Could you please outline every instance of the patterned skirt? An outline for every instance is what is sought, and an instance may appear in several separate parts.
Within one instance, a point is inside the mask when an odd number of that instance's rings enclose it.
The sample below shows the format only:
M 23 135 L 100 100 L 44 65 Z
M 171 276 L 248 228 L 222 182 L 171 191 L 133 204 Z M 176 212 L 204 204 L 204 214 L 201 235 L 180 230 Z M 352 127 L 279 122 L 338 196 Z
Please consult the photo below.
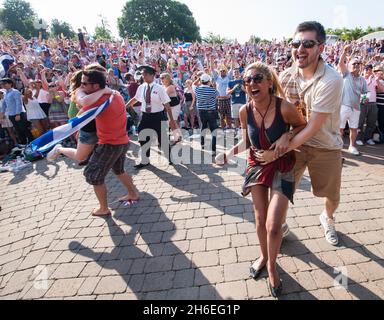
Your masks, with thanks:
M 50 108 L 49 113 L 49 118 L 50 122 L 53 122 L 64 123 L 68 121 L 68 112 L 63 104 L 57 102 L 53 102 Z
M 291 203 L 293 204 L 295 188 L 295 181 L 294 170 L 286 173 L 282 173 L 278 171 L 275 171 L 272 185 L 271 190 L 276 191 L 286 196 Z M 246 197 L 251 193 L 252 187 L 259 185 L 264 185 L 261 181 L 261 176 L 263 175 L 263 171 L 264 167 L 256 166 L 258 167 L 253 167 L 249 166 L 246 173 L 245 183 L 244 181 L 242 196 Z

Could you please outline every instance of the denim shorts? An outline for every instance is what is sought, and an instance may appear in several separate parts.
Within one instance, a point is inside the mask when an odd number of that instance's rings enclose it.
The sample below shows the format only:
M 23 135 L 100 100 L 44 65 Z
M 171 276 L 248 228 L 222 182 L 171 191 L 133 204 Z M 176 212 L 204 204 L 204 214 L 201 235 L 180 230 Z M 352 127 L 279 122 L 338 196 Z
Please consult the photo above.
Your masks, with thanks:
M 98 142 L 97 132 L 86 132 L 80 129 L 79 138 L 80 143 L 88 145 L 96 145 Z

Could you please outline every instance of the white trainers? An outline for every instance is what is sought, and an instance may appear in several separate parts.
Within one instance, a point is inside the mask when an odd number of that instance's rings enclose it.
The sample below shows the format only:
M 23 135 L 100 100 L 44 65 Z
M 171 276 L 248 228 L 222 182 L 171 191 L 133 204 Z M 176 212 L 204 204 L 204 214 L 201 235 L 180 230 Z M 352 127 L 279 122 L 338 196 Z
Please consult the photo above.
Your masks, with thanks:
M 371 139 L 367 141 L 367 144 L 371 146 L 373 146 L 377 144 Z
M 284 223 L 282 227 L 283 235 L 283 239 L 289 236 L 290 232 L 290 231 L 289 227 L 287 223 Z
M 360 153 L 357 149 L 356 147 L 351 146 L 350 148 L 349 146 L 348 152 L 353 155 L 355 156 L 359 156 L 360 154 Z
M 64 147 L 60 144 L 57 144 L 48 154 L 46 159 L 47 159 L 48 162 L 54 162 L 60 155 L 60 148 Z
M 338 246 L 339 241 L 337 233 L 335 226 L 335 220 L 333 219 L 328 218 L 328 216 L 324 213 L 322 213 L 320 217 L 320 221 L 324 229 L 325 233 L 325 237 L 328 243 L 334 246 Z
M 357 140 L 356 143 L 358 146 L 364 146 L 364 145 L 363 141 L 359 140 Z

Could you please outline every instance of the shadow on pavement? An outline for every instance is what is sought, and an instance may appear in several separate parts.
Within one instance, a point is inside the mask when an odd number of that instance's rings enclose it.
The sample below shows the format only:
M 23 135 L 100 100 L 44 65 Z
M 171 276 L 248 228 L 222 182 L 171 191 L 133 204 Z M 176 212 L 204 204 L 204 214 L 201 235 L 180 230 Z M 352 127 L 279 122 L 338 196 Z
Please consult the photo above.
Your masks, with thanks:
M 135 205 L 129 209 L 117 209 L 114 218 L 107 219 L 110 234 L 115 246 L 110 253 L 93 251 L 93 249 L 84 247 L 79 242 L 72 242 L 69 248 L 70 250 L 95 261 L 104 269 L 115 270 L 124 280 L 128 287 L 128 293 L 132 292 L 139 299 L 153 299 L 152 293 L 168 291 L 166 300 L 217 300 L 221 299 L 216 290 L 186 255 L 189 248 L 185 248 L 180 244 L 181 248 L 175 245 L 173 238 L 177 232 L 174 222 L 169 219 L 160 207 L 158 200 L 148 193 L 141 193 L 140 206 Z M 203 283 L 210 296 L 201 295 L 198 286 L 194 284 L 198 276 L 200 287 Z M 130 230 L 126 234 L 123 230 L 123 226 L 129 226 Z M 186 289 L 181 291 L 172 289 Z M 117 225 L 122 222 L 122 226 Z

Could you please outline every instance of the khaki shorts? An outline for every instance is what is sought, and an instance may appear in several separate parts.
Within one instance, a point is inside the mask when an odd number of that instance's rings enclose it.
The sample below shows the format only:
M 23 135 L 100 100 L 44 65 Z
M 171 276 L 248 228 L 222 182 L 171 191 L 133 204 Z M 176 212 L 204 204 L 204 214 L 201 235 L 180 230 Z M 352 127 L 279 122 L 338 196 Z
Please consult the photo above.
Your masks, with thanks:
M 307 146 L 303 146 L 298 149 L 301 151 L 296 153 L 297 162 L 294 170 L 295 174 L 296 189 L 300 187 L 301 180 L 307 168 L 311 179 L 313 194 L 317 197 L 330 199 L 332 201 L 339 202 L 340 200 L 341 179 L 342 173 L 342 153 L 338 150 L 331 150 L 315 148 Z

